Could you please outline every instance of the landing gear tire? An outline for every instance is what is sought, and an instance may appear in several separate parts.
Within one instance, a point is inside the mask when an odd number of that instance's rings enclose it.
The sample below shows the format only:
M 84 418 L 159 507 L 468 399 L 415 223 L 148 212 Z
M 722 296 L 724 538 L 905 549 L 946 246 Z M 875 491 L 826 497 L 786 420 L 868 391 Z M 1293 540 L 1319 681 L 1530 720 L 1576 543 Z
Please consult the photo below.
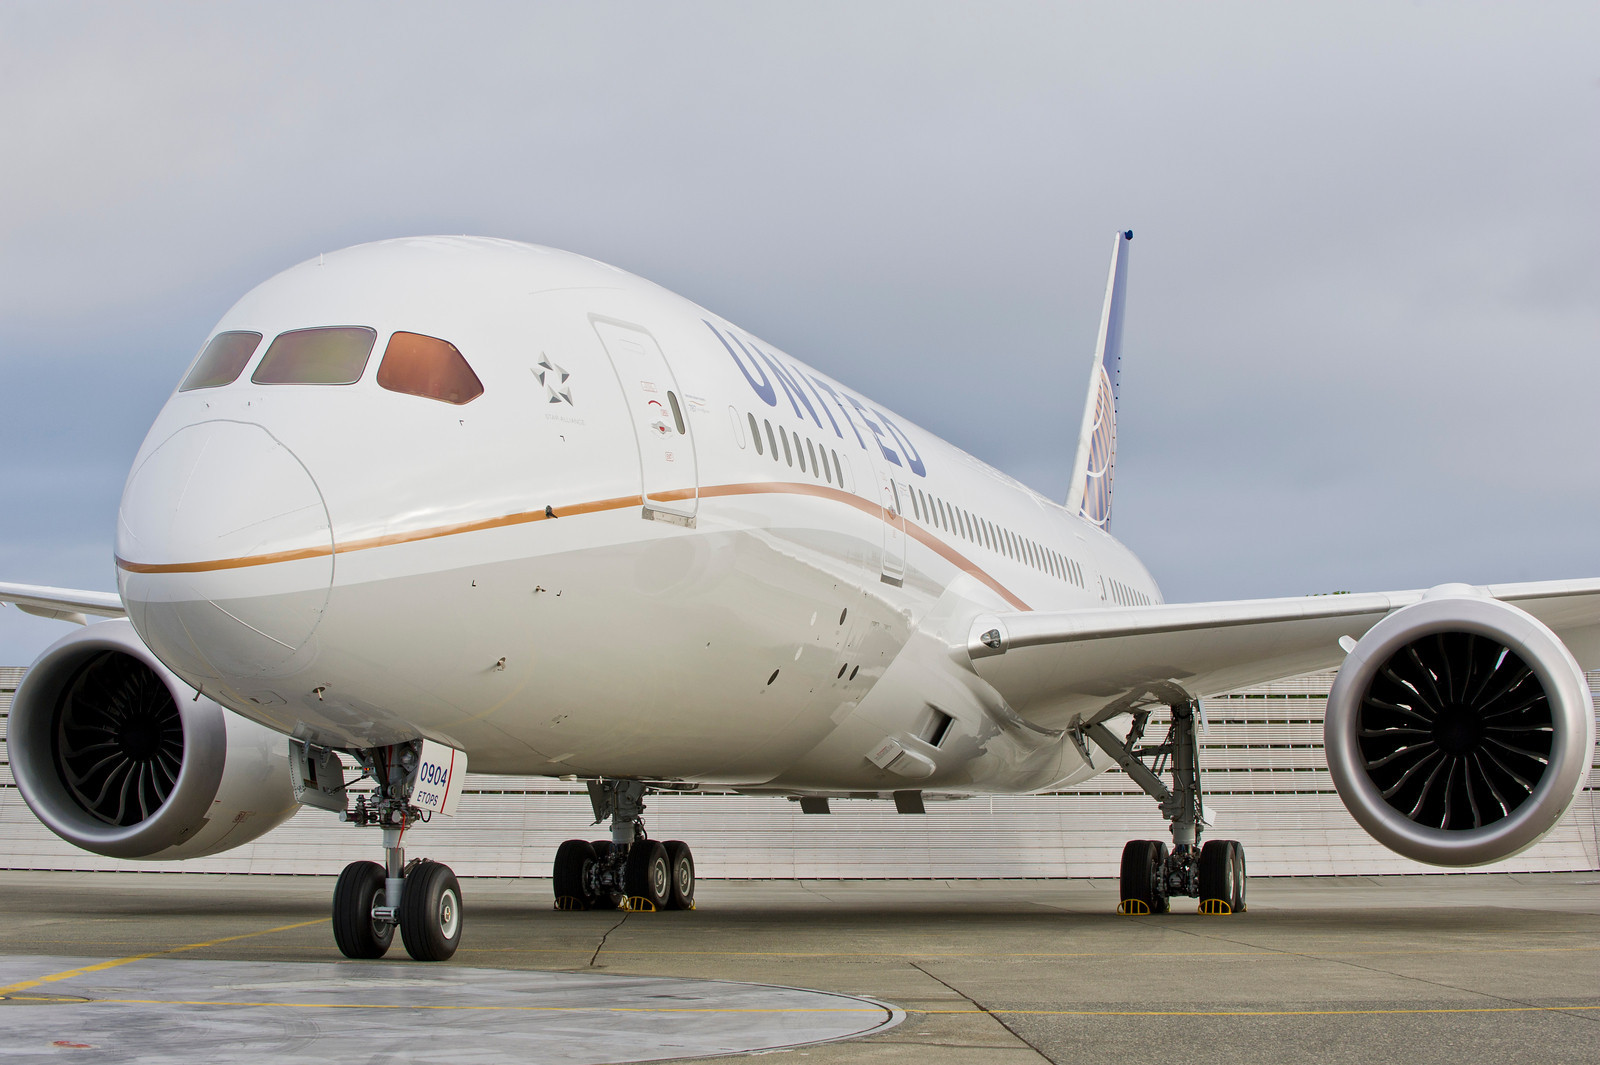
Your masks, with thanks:
M 670 871 L 670 885 L 667 909 L 694 910 L 695 872 L 694 862 L 689 846 L 681 841 L 668 841 L 664 845 Z
M 672 887 L 671 869 L 666 850 L 660 842 L 640 839 L 629 847 L 624 874 L 624 886 L 630 899 L 640 899 L 648 903 L 650 908 L 657 910 L 666 908 Z
M 342 954 L 351 959 L 376 959 L 384 956 L 392 944 L 394 925 L 372 919 L 373 907 L 384 903 L 385 883 L 385 869 L 370 860 L 348 864 L 337 879 L 333 898 L 332 923 L 335 941 Z
M 1243 849 L 1237 842 L 1228 840 L 1212 840 L 1206 842 L 1201 849 L 1198 872 L 1201 912 L 1226 914 L 1242 912 L 1245 902 Z
M 591 897 L 585 887 L 587 870 L 596 860 L 595 848 L 586 840 L 567 840 L 558 847 L 553 864 L 553 891 L 558 908 L 583 909 L 591 908 Z
M 1127 914 L 1154 914 L 1168 912 L 1170 905 L 1164 880 L 1167 860 L 1167 846 L 1159 841 L 1136 840 L 1126 843 L 1122 854 L 1120 874 L 1121 900 L 1118 911 Z
M 442 961 L 451 958 L 459 945 L 463 922 L 460 887 L 457 879 L 447 865 L 423 860 L 406 877 L 400 906 L 399 925 L 405 948 L 412 958 L 419 961 Z
M 589 898 L 589 904 L 591 908 L 599 910 L 615 910 L 621 905 L 624 896 L 609 892 L 604 892 Z M 608 857 L 613 845 L 611 840 L 597 840 L 592 843 L 597 862 L 604 862 Z

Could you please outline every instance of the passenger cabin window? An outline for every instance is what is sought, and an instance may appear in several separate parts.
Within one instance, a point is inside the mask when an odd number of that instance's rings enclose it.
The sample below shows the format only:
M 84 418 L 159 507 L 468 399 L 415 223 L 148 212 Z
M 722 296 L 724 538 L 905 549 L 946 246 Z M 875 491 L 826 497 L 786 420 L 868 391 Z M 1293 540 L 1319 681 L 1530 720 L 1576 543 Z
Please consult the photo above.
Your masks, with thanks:
M 686 428 L 681 408 L 675 392 L 668 390 L 668 396 L 670 405 L 673 416 L 676 429 L 679 435 L 686 435 Z
M 223 386 L 236 380 L 262 340 L 262 334 L 255 332 L 231 331 L 217 334 L 206 346 L 198 361 L 181 385 L 179 391 L 185 391 Z
M 364 327 L 324 327 L 284 332 L 274 339 L 250 380 L 259 384 L 354 384 L 362 375 L 376 339 L 375 330 Z
M 747 413 L 751 434 L 754 444 L 756 452 L 759 456 L 764 454 L 764 449 L 759 428 L 753 414 Z
M 481 382 L 454 345 L 444 340 L 408 332 L 395 332 L 389 341 L 377 374 L 377 383 L 386 390 L 459 405 L 468 403 L 484 392 Z

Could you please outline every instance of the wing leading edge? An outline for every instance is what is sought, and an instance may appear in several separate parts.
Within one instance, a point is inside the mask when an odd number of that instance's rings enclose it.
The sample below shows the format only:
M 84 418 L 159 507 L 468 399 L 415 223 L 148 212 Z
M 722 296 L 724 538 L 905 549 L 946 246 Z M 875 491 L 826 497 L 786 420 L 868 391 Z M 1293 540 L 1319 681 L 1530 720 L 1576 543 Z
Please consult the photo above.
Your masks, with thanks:
M 0 583 L 0 603 L 10 602 L 25 612 L 36 616 L 69 621 L 82 625 L 87 623 L 87 615 L 114 618 L 126 616 L 126 610 L 119 596 L 113 593 L 108 593 L 16 584 Z
M 1384 616 L 1435 594 L 1483 595 L 1519 606 L 1556 632 L 1582 664 L 1600 663 L 1600 579 L 1487 586 L 1445 585 L 1438 589 L 1138 607 L 1086 611 L 989 614 L 974 620 L 966 650 L 976 674 L 994 687 L 1016 713 L 1037 726 L 1058 730 L 1150 703 L 1203 697 L 1339 665 L 1346 653 L 1342 638 L 1358 639 Z

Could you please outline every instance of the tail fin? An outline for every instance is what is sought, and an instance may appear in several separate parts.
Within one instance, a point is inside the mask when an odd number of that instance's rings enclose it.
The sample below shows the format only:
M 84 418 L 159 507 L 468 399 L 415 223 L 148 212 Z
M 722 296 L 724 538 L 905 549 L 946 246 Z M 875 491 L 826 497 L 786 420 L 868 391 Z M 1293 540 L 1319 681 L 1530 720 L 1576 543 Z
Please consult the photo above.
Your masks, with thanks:
M 1120 352 L 1126 288 L 1128 248 L 1134 233 L 1128 230 L 1118 234 L 1115 241 L 1097 346 L 1091 370 L 1089 387 L 1066 505 L 1103 530 L 1109 527 L 1112 498 L 1112 484 L 1116 445 L 1116 418 L 1120 371 Z

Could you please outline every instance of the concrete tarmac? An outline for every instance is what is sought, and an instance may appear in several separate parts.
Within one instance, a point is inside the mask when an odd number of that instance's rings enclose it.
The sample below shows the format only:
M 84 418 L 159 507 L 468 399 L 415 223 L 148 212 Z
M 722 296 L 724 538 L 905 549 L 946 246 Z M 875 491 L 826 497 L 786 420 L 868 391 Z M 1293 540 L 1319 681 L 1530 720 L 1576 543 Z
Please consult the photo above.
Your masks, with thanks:
M 333 878 L 0 872 L 0 956 L 116 960 L 144 954 L 162 960 L 337 964 L 328 984 L 347 990 L 364 969 L 391 981 L 408 970 L 463 969 L 686 978 L 806 988 L 886 1002 L 904 1011 L 904 1022 L 854 1040 L 776 1051 L 777 1057 L 813 1065 L 865 1061 L 935 1065 L 1098 1061 L 1231 1062 L 1403 1062 L 1407 1065 L 1600 1062 L 1600 876 L 1596 873 L 1254 880 L 1247 914 L 1200 917 L 1190 899 L 1162 917 L 1116 917 L 1116 885 L 1107 881 L 708 881 L 699 886 L 699 910 L 653 914 L 554 912 L 547 880 L 464 880 L 465 940 L 453 961 L 428 967 L 407 962 L 398 944 L 385 963 L 341 962 L 326 920 Z M 369 1061 L 403 1056 L 406 1042 L 387 1048 L 368 1035 Z M 68 977 L 40 989 L 70 999 L 83 977 Z M 321 986 L 296 966 L 296 986 L 309 995 Z M 530 1014 L 528 1046 L 552 1022 Z M 633 1016 L 628 1029 L 650 1041 L 650 1021 Z M 324 1011 L 319 1029 L 333 1033 L 341 1023 L 336 1011 Z M 319 1057 L 313 1038 L 295 1056 Z M 419 1023 L 399 1015 L 395 1031 Z M 541 1060 L 531 1051 L 504 1060 Z

